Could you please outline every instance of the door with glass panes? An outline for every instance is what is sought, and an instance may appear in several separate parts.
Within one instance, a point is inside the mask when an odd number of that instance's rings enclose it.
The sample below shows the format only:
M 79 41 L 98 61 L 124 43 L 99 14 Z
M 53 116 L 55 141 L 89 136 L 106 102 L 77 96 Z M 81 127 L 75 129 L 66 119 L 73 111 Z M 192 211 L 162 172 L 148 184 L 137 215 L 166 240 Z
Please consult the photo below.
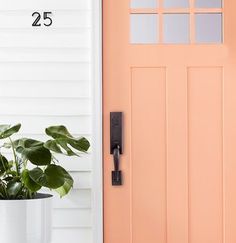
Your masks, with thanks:
M 103 85 L 104 107 L 104 243 L 236 243 L 236 237 L 236 41 L 235 14 L 236 2 L 230 0 L 189 0 L 103 0 L 103 36 L 104 80 Z M 120 157 L 120 167 L 123 178 L 123 186 L 112 186 L 111 173 L 113 169 L 113 158 L 110 152 L 110 121 L 109 114 L 114 111 L 123 111 L 123 153 Z

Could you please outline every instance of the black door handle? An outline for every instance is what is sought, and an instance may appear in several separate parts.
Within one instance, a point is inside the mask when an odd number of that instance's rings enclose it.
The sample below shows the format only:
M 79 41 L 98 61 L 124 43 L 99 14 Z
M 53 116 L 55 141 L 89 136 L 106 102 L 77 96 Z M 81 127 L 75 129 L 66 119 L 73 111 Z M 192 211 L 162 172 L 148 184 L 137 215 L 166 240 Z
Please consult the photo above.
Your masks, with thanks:
M 120 153 L 121 155 L 123 151 L 122 144 L 122 112 L 111 112 L 110 115 L 110 152 L 113 156 L 114 164 L 114 171 L 112 171 L 112 185 L 114 186 L 118 186 L 122 185 L 122 173 L 119 169 L 120 163 Z
M 120 157 L 120 153 L 119 148 L 115 148 L 117 149 L 114 149 L 113 153 L 114 167 L 114 171 L 112 171 L 112 184 L 113 186 L 117 186 L 122 185 L 122 173 L 119 169 L 119 165 L 120 161 L 119 162 Z

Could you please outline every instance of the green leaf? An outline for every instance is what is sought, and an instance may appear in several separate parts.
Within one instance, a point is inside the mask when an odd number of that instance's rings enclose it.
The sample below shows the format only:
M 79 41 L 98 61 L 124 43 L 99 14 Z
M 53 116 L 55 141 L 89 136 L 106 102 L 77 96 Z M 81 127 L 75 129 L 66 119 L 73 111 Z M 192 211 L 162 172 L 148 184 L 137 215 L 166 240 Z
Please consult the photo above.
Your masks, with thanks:
M 12 176 L 8 176 L 2 179 L 7 182 L 8 182 L 14 179 L 13 178 Z
M 74 139 L 69 142 L 68 143 L 74 148 L 78 150 L 78 151 L 87 152 L 90 146 L 90 143 L 89 142 L 86 138 L 82 137 L 78 139 Z
M 44 172 L 41 168 L 36 168 L 30 171 L 29 170 L 29 174 L 30 178 L 38 184 L 45 187 L 52 189 L 56 189 L 64 185 L 65 181 L 64 176 L 64 172 L 62 169 L 62 167 L 56 165 L 50 164 L 52 165 L 48 165 Z
M 12 144 L 7 142 L 6 141 L 3 145 L 3 147 L 7 149 L 11 149 L 12 148 Z
M 85 138 L 84 137 L 80 138 L 76 138 L 72 136 L 69 132 L 66 127 L 61 125 L 62 126 L 52 126 L 48 128 L 46 128 L 46 134 L 55 139 L 53 140 L 49 140 L 43 145 L 47 148 L 52 151 L 59 153 L 63 153 L 62 149 L 66 151 L 66 155 L 71 156 L 77 156 L 79 155 L 75 152 L 77 151 L 79 152 L 87 152 L 90 146 L 90 145 L 89 141 Z M 74 151 L 72 149 L 73 147 L 76 151 Z
M 65 169 L 61 167 L 64 173 L 65 184 L 64 182 L 63 186 L 60 187 L 54 190 L 61 196 L 59 197 L 62 197 L 68 194 L 68 193 L 71 189 L 73 186 L 74 181 L 72 177 L 70 175 Z
M 69 137 L 73 138 L 73 137 L 69 132 L 65 126 L 61 125 L 57 126 L 53 126 L 46 128 L 46 134 L 50 136 L 55 139 L 60 138 L 65 138 Z
M 13 176 L 14 177 L 18 176 L 17 175 L 17 172 L 15 171 L 10 170 L 9 172 L 8 170 L 8 174 Z
M 29 160 L 32 164 L 40 166 L 47 165 L 51 163 L 51 154 L 49 150 L 45 148 L 40 146 L 41 147 L 34 147 L 28 148 L 18 147 L 16 150 L 17 152 L 22 154 L 24 157 L 25 158 Z
M 8 199 L 8 197 L 5 184 L 1 182 L 3 181 L 0 180 L 0 199 Z
M 22 188 L 22 183 L 17 181 L 10 181 L 7 185 L 6 191 L 7 189 L 7 194 L 8 194 L 10 198 L 16 198 L 16 197 L 21 190 Z
M 29 173 L 29 172 L 26 168 L 22 173 L 22 180 L 26 188 L 27 188 L 32 192 L 36 192 L 40 190 L 42 186 L 38 184 L 30 178 Z
M 44 143 L 41 141 L 36 140 L 28 138 L 24 138 L 16 140 L 13 143 L 15 147 L 32 147 L 43 146 Z
M 7 171 L 10 167 L 8 160 L 3 156 L 0 154 L 0 171 L 3 172 Z
M 48 140 L 44 145 L 44 147 L 54 152 L 59 153 L 63 153 L 61 149 L 57 144 L 55 140 Z
M 77 156 L 79 155 L 75 153 L 68 145 L 70 145 L 70 140 L 72 139 L 68 138 L 59 138 L 54 140 L 56 144 L 57 144 L 63 149 L 66 151 L 66 155 L 71 156 Z
M 51 162 L 52 157 L 51 153 L 48 149 L 43 146 L 44 143 L 43 142 L 31 139 L 24 138 L 13 142 L 15 147 L 16 147 L 16 151 L 21 154 L 24 158 L 29 160 L 32 164 L 40 166 L 47 165 L 49 165 Z
M 0 125 L 0 139 L 4 139 L 8 137 L 9 137 L 15 133 L 16 133 L 20 130 L 21 126 L 21 124 L 18 124 L 13 126 L 9 125 Z

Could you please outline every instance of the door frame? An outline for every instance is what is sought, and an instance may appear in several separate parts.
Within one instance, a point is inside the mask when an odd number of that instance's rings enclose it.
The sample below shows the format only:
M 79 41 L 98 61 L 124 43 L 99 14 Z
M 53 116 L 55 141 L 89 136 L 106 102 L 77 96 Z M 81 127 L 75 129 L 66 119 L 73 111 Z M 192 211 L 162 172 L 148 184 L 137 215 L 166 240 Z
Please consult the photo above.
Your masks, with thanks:
M 103 122 L 102 118 L 103 114 L 102 99 L 103 101 L 102 90 L 102 0 L 91 0 L 92 7 L 92 11 L 91 15 L 92 21 L 92 35 L 91 39 L 92 51 L 91 55 L 92 65 L 91 70 L 92 76 L 91 74 L 92 83 L 91 87 L 92 105 L 92 116 L 93 114 L 92 123 L 92 132 L 93 136 L 92 143 L 92 185 L 92 227 L 93 243 L 103 243 Z

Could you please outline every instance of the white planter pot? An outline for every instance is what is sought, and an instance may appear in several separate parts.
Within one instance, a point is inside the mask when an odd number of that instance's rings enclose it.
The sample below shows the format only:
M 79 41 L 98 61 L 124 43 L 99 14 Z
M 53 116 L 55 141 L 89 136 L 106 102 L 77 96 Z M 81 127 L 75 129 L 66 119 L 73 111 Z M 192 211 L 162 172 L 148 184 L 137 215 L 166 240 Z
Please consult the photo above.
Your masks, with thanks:
M 37 199 L 27 200 L 0 200 L 0 242 L 3 243 L 50 243 L 51 239 L 51 234 L 52 196 L 45 194 L 39 194 Z

